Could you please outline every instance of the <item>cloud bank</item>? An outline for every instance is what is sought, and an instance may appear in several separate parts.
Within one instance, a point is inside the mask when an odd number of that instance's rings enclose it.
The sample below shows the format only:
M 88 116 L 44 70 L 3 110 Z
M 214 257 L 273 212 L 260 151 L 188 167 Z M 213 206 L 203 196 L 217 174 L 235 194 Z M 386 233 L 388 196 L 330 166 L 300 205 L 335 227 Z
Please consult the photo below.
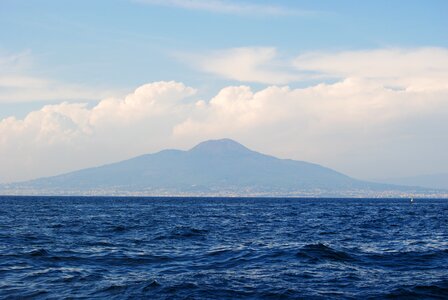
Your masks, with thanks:
M 448 157 L 444 149 L 448 149 L 448 125 L 447 50 L 427 48 L 406 52 L 399 50 L 385 50 L 328 54 L 301 55 L 294 60 L 294 66 L 327 77 L 339 77 L 334 83 L 322 83 L 303 88 L 273 85 L 256 90 L 246 85 L 226 86 L 209 99 L 199 99 L 195 89 L 179 82 L 156 82 L 144 85 L 122 98 L 107 98 L 92 107 L 84 103 L 64 103 L 46 106 L 30 113 L 23 119 L 10 117 L 0 121 L 0 182 L 23 180 L 41 176 L 46 176 L 124 159 L 137 155 L 167 148 L 188 148 L 205 139 L 227 137 L 235 139 L 256 150 L 282 157 L 305 160 L 320 163 L 357 177 L 389 177 L 448 170 Z M 260 52 L 267 57 L 273 54 Z

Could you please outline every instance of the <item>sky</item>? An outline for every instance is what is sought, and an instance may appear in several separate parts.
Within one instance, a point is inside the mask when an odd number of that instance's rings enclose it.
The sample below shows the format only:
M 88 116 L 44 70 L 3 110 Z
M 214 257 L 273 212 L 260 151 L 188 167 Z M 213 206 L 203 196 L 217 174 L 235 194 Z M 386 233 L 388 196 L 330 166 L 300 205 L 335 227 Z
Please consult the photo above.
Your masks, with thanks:
M 333 1 L 329 0 L 290 1 L 208 0 L 94 0 L 58 1 L 0 0 L 0 183 L 27 180 L 109 163 L 168 148 L 187 149 L 206 139 L 231 138 L 254 150 L 276 156 L 318 163 L 359 179 L 389 178 L 448 172 L 448 10 L 448 2 L 444 0 Z

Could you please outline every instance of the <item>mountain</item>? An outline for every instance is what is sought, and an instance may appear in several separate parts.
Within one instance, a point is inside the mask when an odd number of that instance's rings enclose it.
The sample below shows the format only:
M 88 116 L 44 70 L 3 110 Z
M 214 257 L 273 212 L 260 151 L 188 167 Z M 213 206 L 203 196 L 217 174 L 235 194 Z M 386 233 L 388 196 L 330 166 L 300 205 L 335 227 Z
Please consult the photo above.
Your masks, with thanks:
M 408 177 L 397 178 L 393 178 L 378 180 L 378 182 L 386 182 L 392 184 L 396 184 L 406 186 L 417 186 L 434 189 L 448 189 L 448 173 L 443 173 L 439 174 L 435 174 L 423 175 Z
M 97 195 L 166 195 L 261 196 L 329 196 L 384 195 L 392 191 L 397 194 L 407 191 L 402 188 L 383 184 L 371 183 L 357 180 L 323 166 L 306 162 L 287 159 L 280 159 L 253 151 L 230 139 L 204 141 L 188 151 L 172 150 L 164 150 L 157 153 L 144 155 L 127 160 L 99 167 L 86 169 L 56 176 L 3 186 L 3 193 L 18 194 Z

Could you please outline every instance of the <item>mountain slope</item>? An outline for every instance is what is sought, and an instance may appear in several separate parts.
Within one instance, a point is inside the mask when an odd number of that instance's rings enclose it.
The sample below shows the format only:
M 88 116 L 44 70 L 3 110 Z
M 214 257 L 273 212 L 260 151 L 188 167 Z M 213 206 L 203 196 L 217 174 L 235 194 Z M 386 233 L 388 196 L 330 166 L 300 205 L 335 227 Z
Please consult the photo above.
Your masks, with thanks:
M 371 190 L 378 191 L 392 188 L 387 185 L 370 183 L 359 181 L 330 169 L 318 165 L 305 162 L 286 159 L 280 159 L 253 151 L 234 141 L 228 139 L 204 141 L 188 151 L 172 150 L 166 150 L 153 154 L 144 155 L 124 161 L 95 168 L 86 169 L 62 175 L 30 181 L 9 186 L 10 189 L 51 194 L 120 194 L 134 193 L 149 195 L 177 195 L 181 194 L 202 195 L 339 195 L 353 191 Z

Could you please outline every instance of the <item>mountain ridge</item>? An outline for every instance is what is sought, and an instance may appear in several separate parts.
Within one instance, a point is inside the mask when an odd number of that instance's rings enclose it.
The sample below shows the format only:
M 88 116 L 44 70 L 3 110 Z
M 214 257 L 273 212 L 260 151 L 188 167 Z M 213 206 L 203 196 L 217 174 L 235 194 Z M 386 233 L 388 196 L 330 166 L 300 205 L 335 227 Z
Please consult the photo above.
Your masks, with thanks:
M 254 151 L 231 139 L 206 140 L 187 150 L 166 149 L 155 153 L 142 155 L 126 160 L 97 167 L 84 169 L 56 176 L 41 178 L 25 182 L 8 185 L 9 190 L 41 194 L 73 194 L 114 195 L 118 194 L 153 195 L 180 195 L 217 196 L 221 195 L 244 196 L 256 195 L 273 196 L 332 196 L 384 194 L 385 191 L 394 190 L 399 194 L 406 190 L 401 187 L 358 180 L 326 167 L 303 161 L 279 158 Z

